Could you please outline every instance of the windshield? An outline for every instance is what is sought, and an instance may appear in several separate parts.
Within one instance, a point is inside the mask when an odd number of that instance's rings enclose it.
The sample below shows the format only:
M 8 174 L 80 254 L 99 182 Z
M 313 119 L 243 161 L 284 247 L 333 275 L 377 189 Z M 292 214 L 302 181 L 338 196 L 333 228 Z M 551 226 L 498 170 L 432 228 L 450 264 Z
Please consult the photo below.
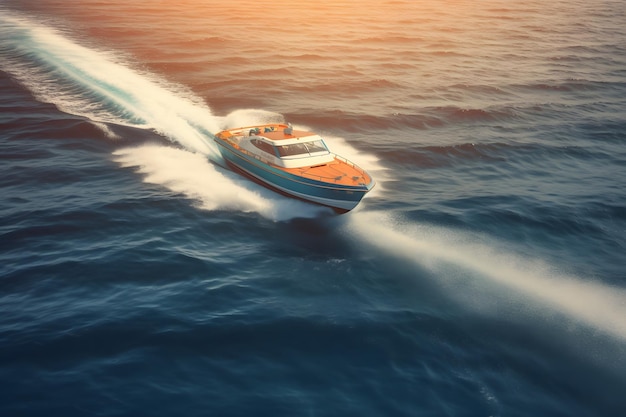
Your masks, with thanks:
M 320 152 L 329 152 L 322 140 L 313 141 L 293 144 L 278 146 L 277 147 L 280 156 L 288 156 L 303 155 L 315 153 Z

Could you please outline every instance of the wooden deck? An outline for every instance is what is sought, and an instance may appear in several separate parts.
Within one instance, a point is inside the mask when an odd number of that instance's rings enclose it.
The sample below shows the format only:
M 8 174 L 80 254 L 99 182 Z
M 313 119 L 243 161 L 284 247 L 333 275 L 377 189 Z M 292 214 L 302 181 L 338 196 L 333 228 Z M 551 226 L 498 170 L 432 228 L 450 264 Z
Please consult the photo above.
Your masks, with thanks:
M 328 182 L 334 184 L 353 186 L 364 185 L 369 184 L 372 180 L 370 176 L 364 171 L 355 166 L 349 162 L 343 160 L 336 156 L 334 161 L 323 165 L 298 168 L 288 168 L 276 167 L 286 172 L 312 179 Z

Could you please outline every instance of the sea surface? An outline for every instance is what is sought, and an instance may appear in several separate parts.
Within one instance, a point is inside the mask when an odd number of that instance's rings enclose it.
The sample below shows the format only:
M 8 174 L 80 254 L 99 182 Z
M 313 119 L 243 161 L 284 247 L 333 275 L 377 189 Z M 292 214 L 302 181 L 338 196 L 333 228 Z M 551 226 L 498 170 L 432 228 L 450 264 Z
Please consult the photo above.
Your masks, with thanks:
M 536 416 L 626 416 L 626 1 L 390 0 L 374 1 L 210 0 L 0 0 L 0 416 L 318 416 Z M 210 136 L 222 128 L 283 120 L 321 134 L 330 148 L 368 170 L 378 183 L 356 209 L 344 215 L 276 194 L 226 169 Z

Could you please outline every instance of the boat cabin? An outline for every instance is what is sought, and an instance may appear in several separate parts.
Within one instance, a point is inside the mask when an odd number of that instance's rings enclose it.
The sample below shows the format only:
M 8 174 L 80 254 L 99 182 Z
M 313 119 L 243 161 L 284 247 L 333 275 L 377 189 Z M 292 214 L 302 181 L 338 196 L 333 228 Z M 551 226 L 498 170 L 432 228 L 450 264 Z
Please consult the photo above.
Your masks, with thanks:
M 296 131 L 286 125 L 267 125 L 262 131 L 258 127 L 247 130 L 244 128 L 228 131 L 231 136 L 219 138 L 226 140 L 253 155 L 262 161 L 285 168 L 295 168 L 316 165 L 321 165 L 334 161 L 334 155 L 329 150 L 323 140 L 319 135 L 306 131 Z

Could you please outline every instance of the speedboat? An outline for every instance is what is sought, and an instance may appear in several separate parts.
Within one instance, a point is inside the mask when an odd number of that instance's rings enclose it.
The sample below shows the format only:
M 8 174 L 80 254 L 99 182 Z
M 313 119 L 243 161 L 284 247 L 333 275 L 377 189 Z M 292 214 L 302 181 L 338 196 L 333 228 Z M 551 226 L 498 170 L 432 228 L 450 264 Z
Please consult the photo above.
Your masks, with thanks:
M 214 139 L 223 158 L 230 167 L 271 189 L 292 197 L 330 207 L 340 214 L 352 210 L 373 187 L 376 183 L 367 172 L 348 160 L 331 152 L 318 134 L 303 130 L 294 130 L 291 125 L 275 123 L 234 128 L 222 131 L 216 134 Z

